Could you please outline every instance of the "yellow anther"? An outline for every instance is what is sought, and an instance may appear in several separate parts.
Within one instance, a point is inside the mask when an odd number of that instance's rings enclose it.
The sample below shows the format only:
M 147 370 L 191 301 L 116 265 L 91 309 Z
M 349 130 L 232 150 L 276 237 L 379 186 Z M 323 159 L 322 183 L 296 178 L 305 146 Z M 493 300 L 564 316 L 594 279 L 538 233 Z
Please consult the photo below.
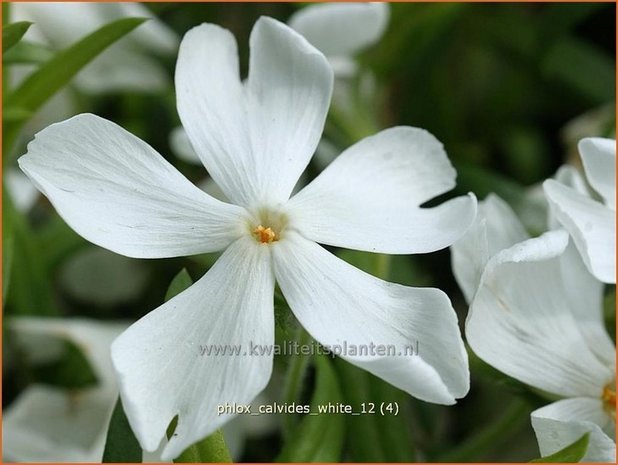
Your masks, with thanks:
M 254 229 L 253 233 L 257 240 L 262 243 L 270 243 L 278 240 L 277 234 L 269 227 L 265 228 L 261 224 Z
M 616 410 L 616 389 L 614 383 L 610 383 L 604 387 L 601 398 L 603 402 L 603 406 L 606 412 L 608 412 L 615 420 Z

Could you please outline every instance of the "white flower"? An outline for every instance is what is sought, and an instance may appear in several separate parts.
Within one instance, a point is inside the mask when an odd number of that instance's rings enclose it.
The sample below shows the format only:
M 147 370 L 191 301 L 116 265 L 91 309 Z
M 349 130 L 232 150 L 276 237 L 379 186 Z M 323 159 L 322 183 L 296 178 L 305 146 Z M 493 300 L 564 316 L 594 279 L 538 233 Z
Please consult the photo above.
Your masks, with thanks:
M 615 348 L 604 327 L 602 311 L 602 285 L 586 269 L 575 247 L 570 245 L 567 233 L 563 230 L 552 231 L 530 240 L 512 210 L 499 197 L 491 196 L 479 205 L 479 216 L 467 234 L 452 247 L 454 272 L 467 298 L 472 300 L 466 323 L 466 336 L 471 348 L 481 359 L 510 376 L 538 389 L 566 398 L 532 412 L 532 421 L 543 457 L 553 453 L 577 440 L 586 432 L 591 432 L 589 448 L 584 461 L 615 461 L 614 425 L 615 409 Z
M 303 36 L 326 56 L 334 70 L 336 76 L 346 77 L 355 74 L 357 67 L 352 56 L 375 43 L 382 37 L 389 19 L 389 4 L 382 2 L 368 2 L 366 3 L 326 3 L 309 5 L 299 10 L 289 18 L 288 24 Z
M 11 21 L 30 21 L 35 23 L 27 32 L 25 38 L 57 48 L 63 48 L 73 43 L 107 23 L 125 17 L 145 17 L 151 19 L 97 57 L 76 76 L 75 83 L 82 91 L 96 93 L 117 90 L 148 91 L 156 91 L 166 87 L 168 79 L 162 66 L 148 56 L 147 52 L 164 53 L 168 54 L 175 52 L 178 42 L 175 33 L 151 14 L 148 9 L 138 3 L 38 2 L 17 2 L 11 5 Z
M 616 226 L 616 140 L 599 138 L 587 138 L 580 141 L 579 149 L 588 182 L 599 195 L 602 201 L 597 201 L 582 193 L 567 187 L 554 180 L 547 180 L 544 184 L 545 193 L 553 213 L 557 219 L 570 234 L 587 267 L 596 278 L 606 283 L 616 283 Z
M 332 91 L 333 73 L 326 59 L 299 34 L 271 18 L 261 18 L 252 30 L 249 76 L 245 83 L 240 80 L 236 41 L 229 31 L 208 23 L 189 30 L 181 44 L 176 72 L 177 105 L 183 125 L 208 171 L 232 203 L 218 201 L 194 186 L 149 146 L 111 122 L 92 115 L 81 115 L 40 132 L 19 164 L 73 229 L 96 244 L 127 256 L 151 258 L 178 256 L 225 250 L 214 266 L 193 286 L 139 320 L 111 345 L 126 414 L 144 450 L 154 450 L 165 435 L 170 421 L 178 414 L 178 427 L 162 455 L 168 460 L 224 424 L 232 415 L 217 415 L 217 406 L 227 403 L 248 404 L 264 388 L 272 373 L 272 352 L 259 356 L 200 356 L 200 346 L 223 344 L 270 347 L 274 342 L 273 292 L 276 279 L 298 321 L 322 344 L 389 345 L 403 351 L 418 340 L 419 356 L 343 355 L 346 360 L 365 369 L 422 400 L 451 405 L 469 389 L 467 358 L 450 300 L 441 290 L 413 288 L 388 283 L 355 269 L 316 243 L 376 252 L 401 254 L 431 252 L 448 246 L 465 232 L 477 210 L 474 196 L 459 197 L 432 208 L 419 208 L 424 202 L 455 187 L 455 173 L 441 144 L 426 131 L 408 127 L 389 128 L 352 146 L 305 189 L 288 199 L 320 139 Z
M 109 420 L 118 396 L 118 390 L 109 354 L 110 342 L 129 326 L 124 323 L 104 323 L 83 319 L 62 319 L 23 317 L 10 320 L 9 327 L 15 334 L 15 338 L 33 364 L 54 360 L 62 355 L 63 348 L 59 341 L 70 341 L 82 350 L 97 378 L 97 385 L 76 391 L 40 384 L 28 386 L 9 407 L 5 409 L 3 416 L 3 449 L 4 459 L 31 462 L 41 461 L 54 462 L 100 462 L 105 442 Z

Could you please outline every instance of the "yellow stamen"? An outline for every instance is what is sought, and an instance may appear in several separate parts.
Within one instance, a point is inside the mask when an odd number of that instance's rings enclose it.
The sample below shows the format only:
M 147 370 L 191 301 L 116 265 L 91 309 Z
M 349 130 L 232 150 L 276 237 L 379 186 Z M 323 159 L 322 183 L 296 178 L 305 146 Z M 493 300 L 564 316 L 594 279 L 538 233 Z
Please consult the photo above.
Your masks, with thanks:
M 257 240 L 262 243 L 270 243 L 278 240 L 276 233 L 269 227 L 265 228 L 261 224 L 254 229 L 253 233 Z
M 608 412 L 615 420 L 616 410 L 616 389 L 614 383 L 610 383 L 604 387 L 602 394 L 602 399 L 604 408 L 606 412 Z

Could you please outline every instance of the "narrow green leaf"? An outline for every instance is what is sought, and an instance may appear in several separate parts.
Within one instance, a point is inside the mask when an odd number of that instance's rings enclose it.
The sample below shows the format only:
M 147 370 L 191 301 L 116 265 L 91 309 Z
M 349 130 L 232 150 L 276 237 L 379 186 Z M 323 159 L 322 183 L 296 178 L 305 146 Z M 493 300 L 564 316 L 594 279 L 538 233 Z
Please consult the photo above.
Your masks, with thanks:
M 13 217 L 13 210 L 12 205 L 5 190 L 3 188 L 2 205 L 2 303 L 5 303 L 10 281 L 14 252 L 14 240 Z
M 124 411 L 121 401 L 119 397 L 113 412 L 108 430 L 107 437 L 102 460 L 103 463 L 142 463 L 142 450 L 130 426 Z
M 201 441 L 191 446 L 182 453 L 179 457 L 174 460 L 175 463 L 231 463 L 232 461 L 229 452 L 225 443 L 222 430 L 218 430 Z
M 2 116 L 3 122 L 12 123 L 19 123 L 23 122 L 27 120 L 32 116 L 32 112 L 23 108 L 15 107 L 7 107 L 3 109 Z
M 23 21 L 3 26 L 2 31 L 2 47 L 3 53 L 7 51 L 17 44 L 27 31 L 32 24 L 31 22 Z
M 4 64 L 36 64 L 38 65 L 49 60 L 54 56 L 54 52 L 48 47 L 44 45 L 23 40 L 18 43 L 4 54 L 3 52 L 2 60 Z
M 316 415 L 306 415 L 299 424 L 284 447 L 276 461 L 280 462 L 340 462 L 344 438 L 345 414 L 321 414 Z M 315 361 L 317 376 L 316 386 L 311 403 L 311 412 L 318 413 L 318 405 L 340 404 L 343 400 L 336 373 L 329 359 L 325 356 L 316 356 Z
M 585 455 L 587 451 L 589 443 L 589 437 L 590 433 L 586 433 L 581 438 L 557 452 L 548 456 L 543 457 L 529 461 L 531 463 L 576 463 L 581 461 Z
M 178 294 L 185 290 L 193 284 L 193 282 L 189 274 L 184 267 L 173 279 L 170 284 L 166 293 L 165 301 L 167 301 L 174 297 Z
M 14 235 L 13 244 L 13 262 L 11 266 L 11 286 L 8 290 L 7 297 L 11 314 L 26 315 L 57 315 L 57 309 L 52 286 L 52 280 L 44 263 L 41 259 L 41 245 L 37 236 L 31 228 L 23 214 L 11 206 Z M 9 194 L 4 190 L 3 203 L 11 201 Z
M 38 71 L 29 76 L 6 100 L 6 104 L 25 108 L 33 111 L 37 109 L 49 98 L 65 85 L 86 65 L 109 46 L 130 32 L 145 21 L 145 18 L 124 18 L 105 25 L 82 39 L 73 45 L 59 52 L 50 60 L 40 67 Z

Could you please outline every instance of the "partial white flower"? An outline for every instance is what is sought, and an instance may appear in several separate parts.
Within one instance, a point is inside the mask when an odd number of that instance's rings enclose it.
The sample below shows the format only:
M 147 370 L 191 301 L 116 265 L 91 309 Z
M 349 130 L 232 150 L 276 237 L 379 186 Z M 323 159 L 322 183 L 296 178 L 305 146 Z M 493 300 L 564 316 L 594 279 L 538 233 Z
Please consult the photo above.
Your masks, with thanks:
M 374 44 L 381 38 L 386 28 L 389 17 L 389 4 L 384 2 L 368 2 L 366 3 L 331 3 L 315 4 L 302 8 L 290 17 L 288 24 L 303 36 L 326 56 L 334 70 L 336 76 L 346 77 L 356 73 L 357 65 L 353 59 L 353 55 Z
M 448 246 L 465 232 L 477 212 L 474 196 L 459 197 L 432 208 L 420 208 L 424 202 L 453 188 L 456 175 L 441 144 L 426 131 L 408 127 L 391 128 L 351 146 L 308 187 L 288 198 L 320 140 L 332 90 L 333 72 L 323 55 L 292 29 L 270 18 L 260 18 L 251 33 L 249 76 L 244 84 L 240 79 L 236 40 L 226 29 L 207 23 L 190 30 L 182 41 L 175 75 L 179 113 L 192 145 L 230 203 L 219 202 L 193 185 L 148 145 L 110 122 L 92 115 L 81 115 L 40 132 L 19 164 L 73 229 L 96 244 L 130 257 L 170 257 L 225 250 L 214 266 L 192 286 L 138 321 L 112 344 L 112 355 L 127 416 L 144 450 L 155 450 L 176 414 L 180 420 L 162 458 L 170 459 L 226 423 L 233 414 L 217 415 L 217 406 L 227 403 L 248 404 L 263 390 L 272 372 L 272 351 L 256 356 L 201 356 L 200 346 L 223 344 L 269 347 L 274 343 L 273 291 L 276 279 L 298 320 L 321 344 L 389 345 L 404 353 L 407 346 L 418 341 L 419 356 L 343 355 L 346 360 L 365 369 L 422 400 L 450 405 L 469 391 L 467 357 L 449 298 L 438 289 L 407 287 L 382 281 L 359 270 L 334 256 L 316 243 L 383 253 L 417 253 L 434 251 Z
M 147 8 L 138 3 L 44 2 L 16 2 L 11 8 L 11 21 L 30 21 L 35 23 L 27 32 L 25 38 L 56 48 L 64 48 L 109 22 L 125 17 L 145 17 L 151 19 L 97 57 L 76 76 L 75 83 L 82 91 L 93 93 L 120 90 L 143 91 L 158 91 L 167 85 L 168 79 L 162 66 L 154 59 L 148 56 L 148 52 L 170 54 L 175 52 L 178 44 L 178 39 L 174 32 L 152 15 Z
M 547 180 L 543 185 L 551 209 L 556 218 L 570 234 L 587 267 L 596 278 L 606 283 L 616 283 L 616 250 L 616 140 L 599 138 L 587 138 L 580 141 L 579 148 L 587 180 L 602 200 L 597 201 L 582 193 L 567 187 L 554 180 Z
M 3 413 L 3 454 L 5 460 L 33 462 L 41 461 L 52 462 L 101 462 L 109 420 L 118 396 L 118 392 L 109 352 L 111 342 L 128 327 L 128 323 L 105 323 L 84 319 L 61 319 L 23 317 L 10 320 L 9 327 L 13 332 L 15 340 L 23 349 L 32 363 L 50 361 L 61 356 L 63 347 L 58 341 L 69 341 L 82 350 L 97 378 L 97 386 L 78 390 L 71 390 L 39 384 L 28 386 Z
M 586 432 L 591 432 L 591 443 L 584 461 L 615 461 L 614 425 L 615 413 L 615 348 L 604 327 L 602 311 L 602 285 L 587 270 L 564 230 L 555 230 L 530 240 L 508 205 L 493 195 L 480 204 L 477 220 L 464 237 L 452 246 L 454 272 L 467 298 L 472 300 L 466 323 L 466 336 L 471 348 L 481 359 L 512 377 L 541 390 L 567 398 L 532 412 L 532 421 L 543 457 L 553 453 L 575 441 Z

